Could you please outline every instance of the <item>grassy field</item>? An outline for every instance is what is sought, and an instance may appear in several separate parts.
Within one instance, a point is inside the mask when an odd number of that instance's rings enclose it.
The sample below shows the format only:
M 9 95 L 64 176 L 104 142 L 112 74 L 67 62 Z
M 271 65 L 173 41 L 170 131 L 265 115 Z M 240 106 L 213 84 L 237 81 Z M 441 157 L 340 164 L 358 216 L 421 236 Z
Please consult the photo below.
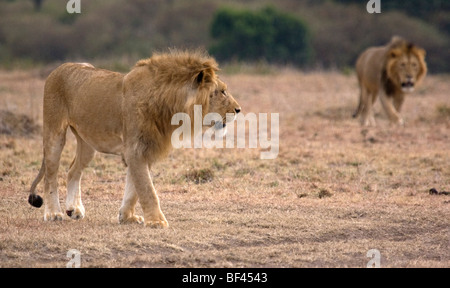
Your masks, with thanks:
M 60 222 L 43 222 L 43 209 L 32 208 L 27 202 L 29 188 L 40 167 L 42 158 L 41 133 L 32 123 L 42 124 L 41 105 L 44 79 L 38 71 L 0 71 L 0 107 L 17 115 L 24 114 L 30 118 L 14 117 L 6 124 L 6 113 L 2 113 L 0 143 L 0 267 L 65 267 L 68 260 L 67 253 L 71 248 L 80 251 L 81 267 L 365 267 L 371 259 L 366 252 L 376 248 L 381 254 L 380 267 L 450 267 L 450 195 L 430 195 L 429 190 L 450 191 L 450 76 L 429 76 L 417 92 L 407 97 L 402 114 L 407 122 L 405 127 L 391 127 L 379 103 L 375 105 L 378 127 L 362 129 L 351 115 L 356 106 L 358 90 L 355 76 L 329 72 L 302 73 L 297 71 L 272 69 L 263 74 L 237 73 L 221 75 L 245 113 L 280 113 L 280 148 L 278 157 L 273 160 L 260 160 L 260 149 L 194 149 L 174 150 L 170 156 L 152 169 L 153 180 L 160 197 L 162 208 L 171 226 L 165 230 L 154 230 L 138 225 L 119 225 L 117 219 L 124 188 L 125 170 L 120 157 L 98 154 L 83 174 L 82 187 L 86 217 L 78 222 L 67 218 Z M 75 153 L 75 137 L 69 137 L 62 158 L 59 176 L 60 200 L 64 205 L 67 169 Z M 42 183 L 37 190 L 42 193 Z

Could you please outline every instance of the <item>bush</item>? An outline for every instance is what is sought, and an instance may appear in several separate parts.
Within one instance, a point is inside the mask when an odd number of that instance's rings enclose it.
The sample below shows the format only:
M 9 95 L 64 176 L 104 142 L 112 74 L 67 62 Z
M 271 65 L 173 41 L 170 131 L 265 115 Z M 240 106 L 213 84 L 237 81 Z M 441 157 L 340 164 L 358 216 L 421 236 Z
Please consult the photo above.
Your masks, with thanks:
M 63 27 L 55 27 L 55 22 L 50 19 L 41 17 L 30 17 L 21 21 L 13 18 L 8 19 L 8 29 L 3 30 L 4 37 L 7 44 L 5 46 L 8 50 L 5 49 L 10 56 L 15 58 L 30 59 L 36 61 L 43 61 L 60 60 L 64 58 L 69 48 L 65 40 L 68 30 Z
M 215 42 L 210 49 L 210 53 L 214 55 L 221 60 L 236 60 L 255 61 L 264 60 L 271 63 L 278 63 L 283 64 L 290 63 L 300 66 L 304 66 L 310 62 L 312 55 L 309 30 L 306 25 L 299 19 L 293 16 L 278 11 L 271 7 L 267 7 L 259 11 L 254 12 L 247 10 L 234 10 L 229 8 L 225 8 L 218 10 L 211 24 L 211 34 Z

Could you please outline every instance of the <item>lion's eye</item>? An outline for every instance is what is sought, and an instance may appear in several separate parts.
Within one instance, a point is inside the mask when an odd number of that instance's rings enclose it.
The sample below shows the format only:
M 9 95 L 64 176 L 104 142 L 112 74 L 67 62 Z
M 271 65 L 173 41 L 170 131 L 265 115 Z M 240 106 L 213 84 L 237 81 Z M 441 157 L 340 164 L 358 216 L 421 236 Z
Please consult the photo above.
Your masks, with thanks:
M 227 94 L 225 90 L 222 90 L 221 93 L 225 96 L 227 96 Z

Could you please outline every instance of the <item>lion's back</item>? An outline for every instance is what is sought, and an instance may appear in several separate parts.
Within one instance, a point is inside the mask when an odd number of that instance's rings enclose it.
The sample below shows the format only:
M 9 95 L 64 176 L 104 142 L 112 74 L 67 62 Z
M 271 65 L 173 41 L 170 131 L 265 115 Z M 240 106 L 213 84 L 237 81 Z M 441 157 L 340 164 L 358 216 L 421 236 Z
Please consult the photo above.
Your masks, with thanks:
M 360 84 L 363 85 L 372 90 L 378 89 L 381 77 L 382 70 L 382 66 L 384 62 L 385 47 L 370 47 L 363 52 L 358 58 L 356 65 L 356 70 Z
M 102 87 L 111 89 L 112 88 L 121 88 L 117 85 L 121 85 L 123 74 L 107 70 L 95 68 L 94 66 L 88 63 L 64 63 L 55 69 L 48 77 L 45 85 L 45 89 L 51 89 L 66 93 L 79 90 L 79 89 L 92 90 L 98 89 Z
M 103 130 L 117 134 L 121 134 L 121 123 L 122 86 L 123 74 L 106 70 L 96 68 L 89 64 L 85 63 L 65 63 L 54 70 L 48 77 L 45 84 L 44 93 L 44 125 L 49 126 L 57 125 L 52 123 L 68 123 L 77 127 L 80 134 L 92 134 L 91 127 L 102 127 Z

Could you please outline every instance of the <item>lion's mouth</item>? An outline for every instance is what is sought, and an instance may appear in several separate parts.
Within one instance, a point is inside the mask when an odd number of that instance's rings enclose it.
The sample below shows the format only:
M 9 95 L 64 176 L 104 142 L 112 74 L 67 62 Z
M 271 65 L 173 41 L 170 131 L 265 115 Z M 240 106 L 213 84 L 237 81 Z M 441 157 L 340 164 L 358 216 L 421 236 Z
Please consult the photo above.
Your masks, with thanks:
M 216 123 L 215 121 L 214 128 L 216 137 L 220 137 L 224 138 L 227 133 L 227 130 L 226 123 L 221 121 L 217 121 Z
M 414 83 L 412 81 L 408 81 L 406 82 L 402 82 L 401 84 L 401 88 L 403 92 L 413 92 L 414 90 Z
M 214 125 L 214 129 L 217 130 L 226 129 L 227 123 L 234 122 L 232 121 L 236 120 L 236 114 L 231 113 L 227 113 L 226 117 L 224 117 L 223 116 L 222 121 L 216 121 Z
M 226 128 L 226 123 L 221 121 L 216 121 L 218 122 L 215 122 L 214 126 L 215 130 L 220 130 Z

